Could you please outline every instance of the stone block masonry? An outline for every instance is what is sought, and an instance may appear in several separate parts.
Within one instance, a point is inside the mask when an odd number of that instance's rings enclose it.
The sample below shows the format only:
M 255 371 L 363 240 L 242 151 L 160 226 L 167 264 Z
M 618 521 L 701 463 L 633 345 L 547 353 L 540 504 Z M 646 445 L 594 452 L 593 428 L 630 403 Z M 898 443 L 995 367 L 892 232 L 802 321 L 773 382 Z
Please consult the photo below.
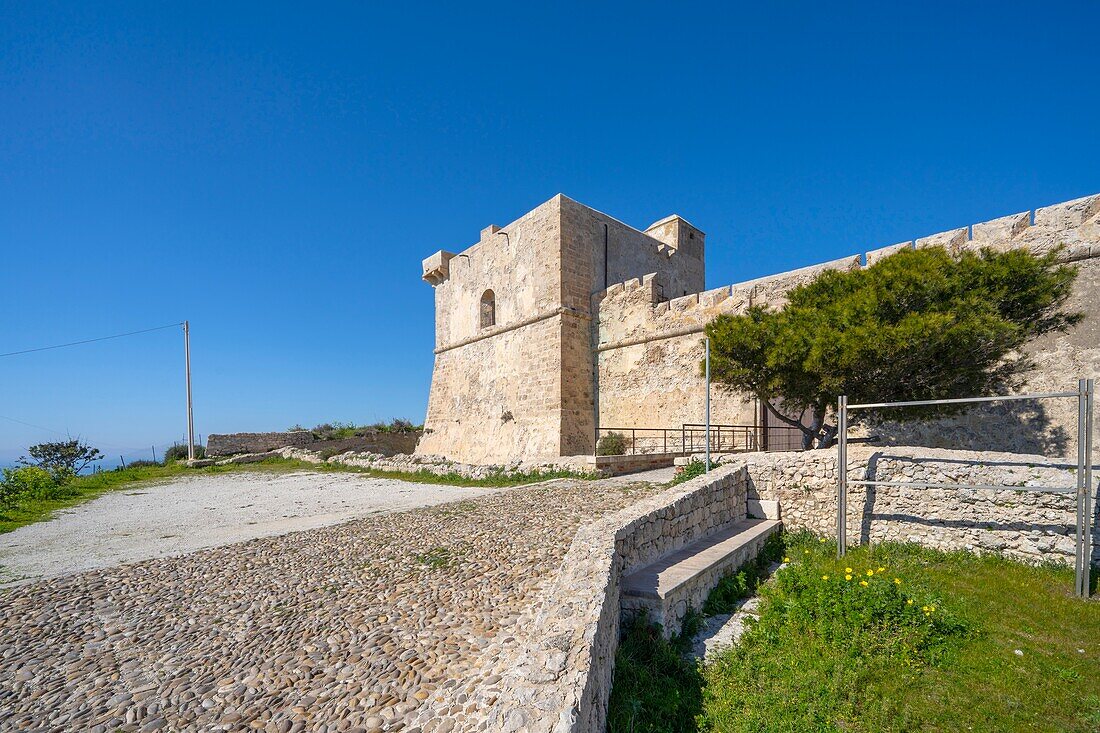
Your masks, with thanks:
M 533 618 L 521 625 L 523 650 L 502 681 L 498 700 L 477 700 L 489 711 L 486 730 L 504 733 L 590 733 L 604 730 L 619 635 L 619 604 L 621 575 L 685 546 L 737 518 L 744 517 L 746 506 L 746 472 L 742 466 L 729 466 L 699 477 L 580 529 L 563 560 L 555 583 L 544 593 Z

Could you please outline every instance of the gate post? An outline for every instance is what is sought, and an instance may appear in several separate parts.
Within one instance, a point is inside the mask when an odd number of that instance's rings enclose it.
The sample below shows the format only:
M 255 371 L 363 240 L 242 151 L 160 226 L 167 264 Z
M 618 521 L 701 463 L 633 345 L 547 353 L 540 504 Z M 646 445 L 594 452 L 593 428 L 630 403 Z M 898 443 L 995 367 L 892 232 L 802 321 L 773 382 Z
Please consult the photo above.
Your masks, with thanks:
M 1095 399 L 1095 383 L 1093 379 L 1083 380 L 1084 394 L 1084 426 L 1083 455 L 1084 461 L 1082 482 L 1083 486 L 1081 501 L 1082 505 L 1081 542 L 1081 597 L 1089 598 L 1091 583 L 1092 530 L 1093 458 L 1093 419 Z
M 847 398 L 845 394 L 838 397 L 838 444 L 837 470 L 838 475 L 837 514 L 837 547 L 838 557 L 843 557 L 846 552 L 846 521 L 847 481 Z

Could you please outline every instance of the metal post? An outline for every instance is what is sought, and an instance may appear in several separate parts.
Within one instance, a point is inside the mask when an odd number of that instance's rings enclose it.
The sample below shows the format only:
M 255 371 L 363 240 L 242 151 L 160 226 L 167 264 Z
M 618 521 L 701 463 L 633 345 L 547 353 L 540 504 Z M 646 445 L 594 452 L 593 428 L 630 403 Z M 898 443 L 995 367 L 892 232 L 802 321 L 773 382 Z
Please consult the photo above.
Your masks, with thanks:
M 705 340 L 705 372 L 706 386 L 705 409 L 706 436 L 705 471 L 709 472 L 711 467 L 710 450 L 711 429 L 710 424 L 711 420 L 710 399 L 710 349 L 709 336 Z
M 1075 550 L 1075 594 L 1083 598 L 1084 574 L 1084 526 L 1086 483 L 1086 465 L 1088 461 L 1085 444 L 1086 424 L 1086 416 L 1088 404 L 1087 384 L 1085 379 L 1080 379 L 1078 389 L 1078 414 L 1077 437 L 1078 456 L 1076 473 L 1077 477 L 1077 486 Z
M 188 430 L 187 434 L 188 446 L 188 460 L 194 460 L 195 456 L 194 434 L 192 400 L 191 371 L 190 349 L 189 342 L 189 321 L 185 321 L 183 327 L 185 346 L 186 395 L 187 401 L 187 418 Z
M 843 557 L 846 552 L 846 512 L 847 490 L 847 398 L 844 394 L 838 397 L 838 456 L 837 460 L 838 482 L 837 509 L 837 547 L 838 557 Z
M 1082 597 L 1087 598 L 1090 594 L 1091 579 L 1092 533 L 1091 523 L 1093 510 L 1092 506 L 1093 484 L 1093 446 L 1092 441 L 1094 425 L 1093 420 L 1095 397 L 1095 383 L 1093 379 L 1088 379 L 1085 384 L 1086 396 L 1084 447 L 1085 458 L 1084 475 L 1084 482 L 1082 538 Z

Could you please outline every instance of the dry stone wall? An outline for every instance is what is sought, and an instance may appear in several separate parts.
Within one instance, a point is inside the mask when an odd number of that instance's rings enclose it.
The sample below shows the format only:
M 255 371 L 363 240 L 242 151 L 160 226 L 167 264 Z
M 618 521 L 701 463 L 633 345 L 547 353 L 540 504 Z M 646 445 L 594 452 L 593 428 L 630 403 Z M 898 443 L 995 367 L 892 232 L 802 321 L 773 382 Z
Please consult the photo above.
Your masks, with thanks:
M 211 434 L 207 438 L 206 454 L 213 457 L 250 453 L 258 453 L 270 451 L 289 446 L 302 447 L 315 442 L 315 438 L 309 430 L 257 433 Z
M 931 548 L 997 553 L 1027 561 L 1055 561 L 1073 565 L 1075 555 L 1076 493 L 1057 494 L 1033 492 L 1011 486 L 1076 487 L 1076 460 L 1010 453 L 941 450 L 922 447 L 878 447 L 849 447 L 849 480 L 974 484 L 1010 487 L 1003 490 L 979 490 L 849 486 L 847 534 L 851 543 L 894 541 L 915 542 Z M 779 501 L 784 525 L 788 529 L 807 529 L 822 536 L 836 536 L 837 456 L 835 449 L 804 452 L 746 454 L 727 457 L 731 465 L 747 467 L 750 496 Z M 1100 527 L 1093 523 L 1093 562 L 1100 562 Z M 1100 480 L 1100 467 L 1093 475 Z

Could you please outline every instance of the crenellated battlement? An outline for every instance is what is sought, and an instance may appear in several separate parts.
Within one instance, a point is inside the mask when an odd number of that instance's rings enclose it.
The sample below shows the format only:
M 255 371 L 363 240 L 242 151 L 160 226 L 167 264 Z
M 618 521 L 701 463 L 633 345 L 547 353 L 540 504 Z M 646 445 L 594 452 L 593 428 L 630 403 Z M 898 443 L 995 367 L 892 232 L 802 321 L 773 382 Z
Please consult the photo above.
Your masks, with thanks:
M 1006 216 L 934 234 L 867 252 L 865 264 L 870 265 L 884 257 L 904 249 L 918 249 L 940 245 L 953 252 L 990 248 L 1000 251 L 1025 247 L 1039 256 L 1061 246 L 1065 247 L 1061 256 L 1066 262 L 1100 256 L 1100 193 L 1070 201 Z

